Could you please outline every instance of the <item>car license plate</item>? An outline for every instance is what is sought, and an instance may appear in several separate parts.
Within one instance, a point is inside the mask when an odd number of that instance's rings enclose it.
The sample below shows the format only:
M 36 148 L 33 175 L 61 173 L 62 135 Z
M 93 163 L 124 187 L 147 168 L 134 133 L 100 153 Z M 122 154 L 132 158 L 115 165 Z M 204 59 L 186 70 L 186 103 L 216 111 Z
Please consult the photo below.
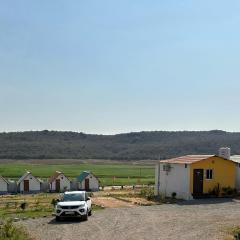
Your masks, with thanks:
M 73 211 L 69 211 L 64 213 L 67 215 L 74 215 L 74 212 Z

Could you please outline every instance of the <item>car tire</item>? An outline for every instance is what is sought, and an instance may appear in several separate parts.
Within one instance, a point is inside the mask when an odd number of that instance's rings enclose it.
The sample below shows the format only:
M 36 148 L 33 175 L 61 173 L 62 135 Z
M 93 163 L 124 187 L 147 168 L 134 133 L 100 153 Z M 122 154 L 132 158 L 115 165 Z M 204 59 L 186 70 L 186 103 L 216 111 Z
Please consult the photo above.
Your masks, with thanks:
M 88 213 L 84 215 L 83 214 L 82 219 L 83 221 L 87 221 L 88 219 Z
M 59 216 L 56 216 L 55 218 L 56 222 L 59 222 L 61 220 Z
M 88 216 L 91 216 L 92 214 L 92 210 L 91 210 L 88 212 Z

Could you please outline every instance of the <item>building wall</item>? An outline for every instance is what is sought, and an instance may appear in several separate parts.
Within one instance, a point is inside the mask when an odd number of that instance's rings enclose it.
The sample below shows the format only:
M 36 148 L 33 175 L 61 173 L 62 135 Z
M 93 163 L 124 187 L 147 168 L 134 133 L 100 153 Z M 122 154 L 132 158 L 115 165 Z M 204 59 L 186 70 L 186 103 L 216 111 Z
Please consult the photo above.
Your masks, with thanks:
M 220 188 L 225 187 L 230 187 L 235 188 L 236 176 L 236 165 L 234 162 L 218 157 L 210 157 L 210 158 L 194 163 L 190 165 L 190 191 L 192 194 L 193 190 L 193 170 L 196 169 L 204 169 L 203 184 L 203 193 L 208 193 L 208 192 L 219 184 Z M 209 169 L 213 169 L 213 179 L 209 180 L 210 179 L 206 179 L 206 170 Z
M 3 192 L 1 193 L 8 192 L 8 185 L 1 177 L 0 179 L 0 193 Z
M 170 164 L 171 168 L 170 172 L 167 172 L 163 170 L 163 166 L 167 164 L 166 163 L 162 163 L 161 165 L 160 163 L 160 181 L 159 192 L 161 196 L 171 197 L 173 192 L 177 193 L 176 198 L 190 200 L 188 199 L 192 199 L 192 197 L 189 191 L 189 175 L 190 169 L 189 165 L 181 164 Z M 155 193 L 157 196 L 158 190 L 158 165 L 156 165 L 155 172 Z
M 79 189 L 80 189 L 84 190 L 85 188 L 85 179 L 89 179 L 89 186 L 90 190 L 94 191 L 98 191 L 99 189 L 99 182 L 98 180 L 94 175 L 90 174 L 80 183 L 79 184 Z
M 69 179 L 65 176 L 63 175 L 65 174 L 61 174 L 55 179 L 59 179 L 60 181 L 60 191 L 63 192 L 65 190 L 70 190 L 70 183 Z M 52 191 L 56 191 L 56 181 L 53 181 L 50 185 L 50 190 Z
M 8 191 L 10 193 L 17 193 L 18 189 L 17 182 L 12 180 L 9 180 Z
M 40 182 L 33 176 L 32 175 L 32 174 L 27 175 L 29 176 L 25 176 L 27 177 L 23 180 L 22 181 L 19 185 L 20 185 L 20 192 L 23 192 L 24 190 L 24 180 L 29 180 L 29 191 L 32 192 L 36 192 L 40 191 Z
M 240 163 L 236 163 L 236 184 L 235 182 L 236 186 L 236 189 L 239 190 L 240 190 Z

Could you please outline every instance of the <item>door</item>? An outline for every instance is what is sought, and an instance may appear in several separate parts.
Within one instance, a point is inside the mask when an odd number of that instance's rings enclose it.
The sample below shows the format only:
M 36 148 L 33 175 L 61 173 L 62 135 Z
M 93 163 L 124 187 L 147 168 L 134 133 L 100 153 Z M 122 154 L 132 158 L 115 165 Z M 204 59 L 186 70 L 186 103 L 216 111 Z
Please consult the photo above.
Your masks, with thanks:
M 197 197 L 198 196 L 204 195 L 203 194 L 203 169 L 194 169 L 193 178 L 193 195 Z
M 24 180 L 24 192 L 29 192 L 29 180 Z
M 56 192 L 60 192 L 60 179 L 56 179 Z
M 89 190 L 89 179 L 85 179 L 85 189 L 86 191 Z

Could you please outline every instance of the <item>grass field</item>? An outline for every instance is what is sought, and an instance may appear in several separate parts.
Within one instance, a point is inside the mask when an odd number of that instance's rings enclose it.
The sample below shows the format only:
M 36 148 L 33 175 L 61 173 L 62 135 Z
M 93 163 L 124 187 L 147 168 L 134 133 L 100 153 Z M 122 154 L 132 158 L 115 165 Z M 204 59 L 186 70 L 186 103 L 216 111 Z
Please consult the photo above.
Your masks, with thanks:
M 64 172 L 66 176 L 72 179 L 76 178 L 83 170 L 88 170 L 94 173 L 100 180 L 102 186 L 111 185 L 121 185 L 144 184 L 154 184 L 154 165 L 138 165 L 122 163 L 117 163 L 113 164 L 109 163 L 103 163 L 99 164 L 93 163 L 81 163 L 83 162 L 67 164 L 69 163 L 55 164 L 40 164 L 24 162 L 19 162 L 15 161 L 17 162 L 0 163 L 0 175 L 9 178 L 18 178 L 27 170 L 31 171 L 35 176 L 45 179 L 52 175 L 56 170 Z
M 23 194 L 0 196 L 0 219 L 8 218 L 12 218 L 16 217 L 21 218 L 25 217 L 32 218 L 38 217 L 51 216 L 54 211 L 54 207 L 51 203 L 52 199 L 56 199 L 60 198 L 59 194 L 57 193 L 42 193 L 38 194 L 33 194 L 21 195 Z M 26 209 L 22 210 L 20 206 L 22 202 L 26 202 Z M 102 208 L 93 204 L 92 206 L 94 211 L 98 210 Z

